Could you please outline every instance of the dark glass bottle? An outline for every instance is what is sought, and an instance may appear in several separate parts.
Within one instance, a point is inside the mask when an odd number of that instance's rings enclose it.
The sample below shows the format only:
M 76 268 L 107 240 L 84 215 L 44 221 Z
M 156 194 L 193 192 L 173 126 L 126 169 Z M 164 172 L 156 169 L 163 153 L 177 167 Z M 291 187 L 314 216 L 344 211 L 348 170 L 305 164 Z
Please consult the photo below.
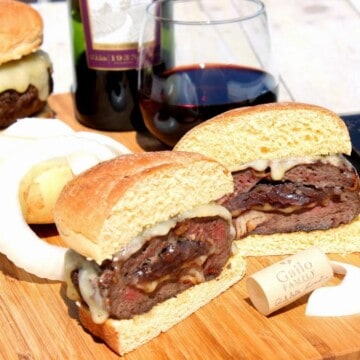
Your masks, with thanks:
M 71 22 L 74 66 L 75 74 L 73 93 L 75 115 L 78 121 L 88 127 L 100 130 L 115 131 L 123 131 L 134 130 L 141 131 L 145 130 L 139 106 L 137 91 L 137 71 L 133 60 L 126 63 L 113 63 L 110 59 L 123 57 L 121 53 L 106 49 L 97 52 L 92 49 L 86 34 L 85 24 L 90 22 L 86 10 L 86 1 L 80 0 L 71 0 Z M 89 64 L 89 58 L 94 59 L 102 59 L 97 61 Z

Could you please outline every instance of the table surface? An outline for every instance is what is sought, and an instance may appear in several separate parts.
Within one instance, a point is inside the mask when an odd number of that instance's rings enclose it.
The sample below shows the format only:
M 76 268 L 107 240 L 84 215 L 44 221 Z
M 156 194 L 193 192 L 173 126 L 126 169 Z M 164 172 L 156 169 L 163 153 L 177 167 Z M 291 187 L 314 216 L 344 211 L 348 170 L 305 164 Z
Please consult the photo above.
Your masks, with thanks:
M 261 315 L 252 305 L 246 289 L 246 276 L 272 264 L 284 257 L 265 257 L 247 258 L 247 275 L 231 288 L 189 317 L 153 340 L 125 356 L 129 360 L 150 359 L 194 360 L 201 359 L 246 359 L 250 360 L 297 359 L 301 360 L 314 359 L 334 359 L 349 360 L 360 359 L 360 314 L 341 317 L 310 317 L 305 315 L 307 295 L 268 317 Z M 79 324 L 76 305 L 66 298 L 64 284 L 40 279 L 16 267 L 4 256 L 0 253 L 0 332 L 1 336 L 0 359 L 82 359 L 87 360 L 104 359 L 116 359 L 117 355 L 103 343 L 89 334 Z M 71 94 L 52 94 L 48 103 L 61 119 L 78 131 L 83 130 L 93 131 L 82 126 L 74 118 Z M 149 137 L 132 132 L 104 133 L 121 142 L 134 152 L 159 149 L 159 144 Z M 53 226 L 35 227 L 39 236 L 51 244 L 63 245 Z M 360 253 L 346 255 L 330 254 L 329 259 L 360 266 Z M 341 277 L 335 276 L 328 285 L 336 285 L 340 283 Z
M 326 107 L 340 114 L 346 114 L 360 112 L 360 0 L 289 0 L 285 1 L 273 0 L 264 0 L 267 9 L 269 24 L 271 29 L 273 48 L 280 75 L 280 101 L 295 101 L 311 103 Z M 43 16 L 45 29 L 43 47 L 51 56 L 54 67 L 54 73 L 55 93 L 69 92 L 73 81 L 73 74 L 70 39 L 68 8 L 65 1 L 55 2 L 39 1 L 35 6 Z

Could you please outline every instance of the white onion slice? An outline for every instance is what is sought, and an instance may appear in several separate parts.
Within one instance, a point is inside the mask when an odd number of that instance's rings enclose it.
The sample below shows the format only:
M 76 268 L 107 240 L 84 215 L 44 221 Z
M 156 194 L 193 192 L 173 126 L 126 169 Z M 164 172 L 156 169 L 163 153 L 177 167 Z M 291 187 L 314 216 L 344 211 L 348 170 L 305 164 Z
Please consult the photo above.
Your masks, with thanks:
M 126 154 L 132 152 L 119 142 L 107 136 L 95 133 L 89 132 L 77 132 L 74 134 L 75 138 L 84 139 L 88 141 L 96 141 L 96 143 L 103 145 L 101 153 L 100 151 L 94 156 L 93 154 L 82 152 L 83 153 L 78 152 L 70 154 L 68 157 L 68 161 L 73 172 L 76 175 L 80 173 L 84 170 L 88 168 L 97 164 L 99 160 L 103 161 L 109 158 L 109 151 L 111 151 L 115 154 Z
M 317 289 L 310 295 L 306 310 L 306 316 L 321 316 L 332 317 L 353 315 L 360 313 L 360 294 L 358 289 L 360 282 L 360 268 L 353 265 L 343 263 L 334 261 L 331 261 L 332 266 L 335 274 L 336 273 L 345 275 L 342 281 L 339 285 L 335 286 L 322 287 Z
M 35 143 L 39 139 L 74 134 L 76 132 L 69 126 L 62 121 L 57 119 L 25 118 L 18 120 L 0 133 L 0 163 L 14 151 Z
M 66 135 L 76 132 L 71 127 L 62 121 L 58 119 L 45 119 L 33 117 L 34 118 L 25 118 L 19 119 L 14 123 L 4 130 L 2 131 L 2 135 L 36 139 L 41 138 L 52 136 Z
M 131 153 L 131 151 L 121 143 L 108 136 L 98 133 L 82 131 L 78 131 L 73 135 L 80 138 L 85 138 L 90 140 L 94 140 L 106 146 L 111 148 L 112 150 L 121 154 Z
M 0 193 L 2 212 L 6 217 L 6 221 L 3 221 L 0 227 L 0 252 L 4 253 L 17 266 L 39 277 L 54 280 L 64 281 L 64 255 L 67 249 L 59 246 L 51 245 L 37 236 L 28 225 L 23 217 L 18 195 L 20 182 L 25 174 L 36 164 L 54 158 L 71 156 L 77 153 L 90 155 L 100 161 L 111 158 L 120 154 L 93 140 L 68 135 L 50 138 L 41 139 L 27 147 L 11 153 L 9 157 L 4 160 L 0 167 L 0 177 L 2 181 Z

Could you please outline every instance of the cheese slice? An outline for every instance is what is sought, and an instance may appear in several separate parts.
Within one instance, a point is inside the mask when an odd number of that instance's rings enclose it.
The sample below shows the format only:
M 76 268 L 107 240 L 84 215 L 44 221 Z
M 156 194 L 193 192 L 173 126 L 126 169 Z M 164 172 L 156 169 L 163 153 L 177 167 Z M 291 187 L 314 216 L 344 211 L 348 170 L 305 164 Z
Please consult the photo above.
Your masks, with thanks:
M 345 275 L 342 281 L 339 285 L 319 288 L 314 291 L 309 298 L 305 314 L 308 316 L 314 316 L 333 317 L 354 315 L 360 313 L 360 293 L 358 288 L 360 283 L 360 268 L 353 265 L 332 261 L 331 264 L 335 273 Z
M 80 300 L 80 296 L 80 293 L 83 299 L 88 305 L 94 323 L 101 323 L 105 322 L 109 315 L 103 303 L 103 299 L 101 298 L 97 278 L 101 271 L 99 266 L 96 262 L 81 255 L 70 249 L 66 252 L 65 259 L 65 278 L 67 285 L 67 297 L 73 300 Z M 141 248 L 152 237 L 165 235 L 180 221 L 191 218 L 198 217 L 219 216 L 228 221 L 230 226 L 231 236 L 235 235 L 231 220 L 231 214 L 223 207 L 214 203 L 197 206 L 174 218 L 161 222 L 146 230 L 141 234 L 133 239 L 113 257 L 114 261 L 125 260 Z M 199 272 L 194 268 L 188 274 L 188 280 L 195 283 L 204 281 L 203 274 Z M 166 274 L 163 278 L 145 284 L 142 290 L 146 292 L 152 292 L 158 286 L 159 282 L 167 280 Z M 79 270 L 79 294 L 72 282 L 71 278 L 71 274 L 75 269 Z M 194 261 L 201 265 L 206 261 L 207 256 L 201 256 Z
M 239 170 L 243 170 L 248 168 L 252 168 L 257 171 L 263 171 L 270 167 L 270 172 L 272 180 L 281 180 L 284 176 L 285 172 L 294 167 L 301 164 L 311 164 L 317 162 L 327 163 L 331 164 L 335 166 L 339 166 L 342 161 L 346 161 L 342 155 L 334 154 L 333 155 L 323 156 L 320 155 L 316 156 L 311 156 L 297 157 L 277 159 L 261 159 L 255 160 L 251 162 L 246 163 L 240 166 Z
M 45 101 L 50 92 L 49 81 L 49 72 L 52 73 L 52 64 L 48 54 L 40 49 L 38 51 L 22 58 L 18 60 L 11 61 L 2 65 L 0 68 L 0 93 L 10 89 L 15 90 L 19 93 L 24 93 L 31 84 L 38 89 L 38 95 L 40 100 Z

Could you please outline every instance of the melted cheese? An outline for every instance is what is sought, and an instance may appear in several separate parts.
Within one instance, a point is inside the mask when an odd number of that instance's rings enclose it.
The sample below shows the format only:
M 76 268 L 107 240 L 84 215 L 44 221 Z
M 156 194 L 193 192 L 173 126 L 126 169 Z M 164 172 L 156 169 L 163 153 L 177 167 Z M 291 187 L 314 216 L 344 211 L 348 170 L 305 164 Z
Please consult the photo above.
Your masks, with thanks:
M 252 168 L 257 171 L 263 171 L 270 167 L 270 175 L 273 180 L 281 180 L 286 172 L 290 169 L 298 165 L 303 164 L 309 164 L 317 162 L 328 163 L 338 167 L 346 159 L 341 155 L 329 155 L 327 156 L 315 156 L 295 157 L 279 159 L 263 159 L 255 160 L 251 162 L 241 165 L 239 170 L 243 170 L 248 168 Z
M 72 300 L 80 300 L 80 296 L 71 279 L 71 274 L 74 270 L 79 269 L 78 279 L 79 283 L 79 289 L 84 302 L 88 304 L 92 319 L 93 319 L 94 323 L 101 323 L 105 322 L 109 315 L 103 303 L 103 299 L 97 284 L 98 276 L 100 273 L 100 269 L 96 262 L 89 260 L 70 249 L 65 253 L 65 280 L 67 284 L 67 297 Z
M 201 217 L 206 217 L 219 216 L 223 218 L 229 222 L 230 226 L 231 236 L 234 237 L 235 235 L 235 230 L 232 224 L 232 220 L 230 212 L 227 209 L 220 205 L 214 203 L 212 204 L 202 205 L 195 208 L 187 211 L 180 215 L 174 218 L 161 222 L 150 228 L 146 230 L 132 240 L 116 254 L 115 253 L 114 260 L 116 261 L 120 260 L 124 260 L 128 258 L 134 253 L 140 249 L 145 243 L 147 241 L 153 237 L 158 236 L 164 236 L 175 226 L 177 222 L 183 221 L 190 218 Z
M 67 285 L 67 296 L 72 300 L 80 300 L 80 295 L 88 306 L 94 323 L 101 323 L 105 322 L 109 315 L 103 302 L 97 282 L 100 271 L 99 265 L 72 250 L 68 250 L 65 259 L 65 278 Z M 142 247 L 144 243 L 153 237 L 166 235 L 178 222 L 189 218 L 202 217 L 219 216 L 228 221 L 230 226 L 231 236 L 235 237 L 235 230 L 232 225 L 231 214 L 223 207 L 215 203 L 206 205 L 199 206 L 176 217 L 160 223 L 151 228 L 147 229 L 140 235 L 136 237 L 125 247 L 114 256 L 114 261 L 125 260 Z M 186 279 L 195 284 L 204 279 L 204 277 L 199 270 L 195 270 L 188 273 Z M 150 292 L 155 290 L 159 283 L 167 279 L 167 274 L 161 279 L 146 283 L 143 291 Z M 71 274 L 75 269 L 79 269 L 79 273 L 78 277 L 80 294 L 74 286 L 71 280 Z M 196 265 L 200 265 L 207 259 L 203 255 L 193 261 Z
M 45 101 L 50 92 L 49 85 L 49 70 L 52 71 L 52 65 L 48 54 L 43 51 L 39 50 L 34 53 L 17 60 L 11 61 L 2 65 L 0 68 L 0 93 L 10 89 L 17 91 L 19 93 L 24 93 L 31 84 L 38 89 L 38 95 L 40 100 Z
M 79 280 L 79 286 L 82 297 L 89 307 L 91 314 L 94 323 L 103 323 L 109 317 L 109 313 L 105 308 L 98 284 L 98 277 L 99 273 L 97 268 L 93 266 L 88 266 L 86 265 L 79 270 L 78 278 Z

